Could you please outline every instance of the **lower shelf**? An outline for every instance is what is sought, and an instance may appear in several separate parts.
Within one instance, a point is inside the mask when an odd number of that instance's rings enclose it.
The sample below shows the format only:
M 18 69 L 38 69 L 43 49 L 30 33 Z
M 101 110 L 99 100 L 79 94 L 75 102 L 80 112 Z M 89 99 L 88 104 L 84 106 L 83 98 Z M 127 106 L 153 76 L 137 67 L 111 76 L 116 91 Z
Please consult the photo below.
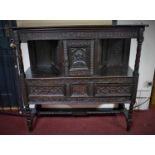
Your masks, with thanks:
M 32 110 L 33 109 L 26 108 L 27 124 L 30 132 L 31 131 L 33 130 L 33 118 L 36 116 L 55 116 L 53 115 L 60 116 L 81 116 L 104 115 L 109 115 L 124 114 L 125 118 L 126 118 L 127 126 L 126 130 L 130 130 L 130 128 L 132 124 L 132 118 L 130 113 L 128 112 L 131 112 L 127 110 L 124 105 L 119 104 L 117 108 L 79 108 L 63 109 L 57 108 L 59 109 L 51 108 L 42 108 L 41 105 L 36 106 L 36 108 Z
M 107 115 L 114 114 L 118 114 L 123 112 L 124 110 L 125 109 L 118 107 L 120 108 L 73 108 L 69 109 L 63 108 L 41 108 L 39 105 L 36 109 L 36 114 L 39 115 L 61 115 L 66 116 L 64 115 L 69 116 L 80 116 L 95 115 L 101 115 L 106 114 L 104 115 L 109 114 Z
M 131 102 L 131 98 L 130 96 L 118 97 L 114 97 L 100 98 L 90 97 L 84 98 L 84 97 L 82 98 L 78 97 L 74 98 L 68 97 L 69 98 L 65 97 L 58 97 L 44 96 L 46 97 L 40 96 L 32 96 L 28 98 L 30 99 L 29 104 L 34 104 L 38 105 L 40 104 L 44 104 L 55 105 L 53 104 L 63 105 L 67 104 L 70 105 L 74 105 L 85 104 L 89 105 L 102 104 L 120 104 L 129 103 Z

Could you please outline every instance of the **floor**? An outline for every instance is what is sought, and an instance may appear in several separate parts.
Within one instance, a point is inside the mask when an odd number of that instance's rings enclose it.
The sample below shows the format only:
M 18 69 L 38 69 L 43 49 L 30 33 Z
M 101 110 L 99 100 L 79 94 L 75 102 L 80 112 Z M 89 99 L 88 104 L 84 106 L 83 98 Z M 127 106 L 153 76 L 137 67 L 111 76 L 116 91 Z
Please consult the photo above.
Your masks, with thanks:
M 18 116 L 14 116 L 0 115 L 0 134 L 3 135 L 50 135 L 100 135 L 148 135 L 155 134 L 155 109 L 149 109 L 151 110 L 143 111 L 134 111 L 133 116 L 133 125 L 130 131 L 128 133 L 126 130 L 126 123 L 123 115 L 111 116 L 100 116 L 78 117 L 40 117 L 34 120 L 34 130 L 31 132 L 27 131 L 26 120 L 24 117 Z

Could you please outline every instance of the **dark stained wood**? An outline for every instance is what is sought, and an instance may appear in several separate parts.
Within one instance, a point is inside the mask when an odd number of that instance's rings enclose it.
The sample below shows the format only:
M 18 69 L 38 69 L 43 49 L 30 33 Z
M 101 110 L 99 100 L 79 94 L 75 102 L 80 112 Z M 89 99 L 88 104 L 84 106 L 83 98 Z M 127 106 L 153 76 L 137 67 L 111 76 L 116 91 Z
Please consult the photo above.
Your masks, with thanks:
M 20 33 L 19 37 L 22 42 L 26 42 L 29 40 L 51 40 L 70 39 L 100 39 L 107 38 L 105 39 L 112 38 L 137 38 L 138 36 L 138 32 L 139 28 L 143 28 L 148 25 L 137 25 L 127 26 L 129 25 L 121 26 L 111 26 L 105 25 L 107 26 L 79 26 L 61 27 L 55 27 L 37 28 L 39 27 L 33 28 L 15 28 L 14 30 L 19 32 Z
M 143 34 L 145 29 L 144 28 L 140 28 L 137 33 L 138 33 L 137 42 L 137 50 L 135 63 L 134 70 L 134 74 L 138 74 L 139 69 L 140 59 L 141 54 L 142 44 L 144 40 L 144 38 Z
M 153 83 L 151 94 L 150 102 L 149 106 L 151 109 L 151 107 L 155 108 L 155 70 L 154 70 Z
M 29 129 L 32 129 L 32 113 L 29 107 L 29 104 L 41 105 L 64 104 L 76 105 L 80 104 L 95 105 L 95 104 L 112 103 L 118 105 L 118 111 L 123 112 L 126 117 L 127 123 L 127 129 L 130 129 L 132 121 L 132 116 L 133 106 L 135 102 L 138 82 L 138 73 L 140 60 L 141 48 L 143 40 L 143 34 L 144 30 L 147 25 L 114 25 L 112 26 L 79 26 L 57 27 L 18 28 L 14 29 L 15 38 L 17 45 L 17 49 L 19 56 L 19 63 L 21 74 L 21 81 L 24 81 L 22 88 L 27 89 L 22 93 L 27 95 L 27 99 L 26 103 L 27 119 Z M 18 46 L 20 42 L 28 42 L 31 66 L 24 74 L 22 59 L 20 50 Z M 134 71 L 129 66 L 130 43 L 132 38 L 137 39 L 138 43 Z M 130 109 L 126 110 L 124 107 L 125 102 L 126 103 L 130 104 Z M 43 114 L 53 114 L 48 111 L 44 111 Z M 110 109 L 109 113 L 114 113 L 116 112 Z
M 109 67 L 104 68 L 104 69 L 101 73 L 101 71 L 91 76 L 88 77 L 92 77 L 96 76 L 94 77 L 107 76 L 122 76 L 120 77 L 124 76 L 133 77 L 133 70 L 129 67 L 123 67 L 125 68 L 118 66 L 116 67 L 115 66 Z M 26 74 L 26 78 L 29 79 L 34 78 L 32 79 L 37 78 L 55 78 L 62 77 L 64 76 L 58 75 L 56 75 L 52 72 L 53 71 L 47 68 L 42 69 L 38 68 L 28 68 L 25 74 Z M 64 75 L 67 77 L 70 77 L 66 75 Z M 79 74 L 78 77 L 80 76 Z

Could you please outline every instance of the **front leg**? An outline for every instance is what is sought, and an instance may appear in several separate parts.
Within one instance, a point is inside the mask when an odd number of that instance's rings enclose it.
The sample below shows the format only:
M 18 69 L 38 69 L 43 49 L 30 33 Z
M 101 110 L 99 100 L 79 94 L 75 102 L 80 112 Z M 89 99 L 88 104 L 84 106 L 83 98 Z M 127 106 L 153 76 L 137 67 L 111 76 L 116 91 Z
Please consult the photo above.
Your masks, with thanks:
M 126 130 L 129 131 L 130 131 L 132 124 L 132 120 L 129 116 L 129 118 L 127 118 L 127 126 Z
M 132 124 L 132 116 L 131 118 L 132 114 L 131 111 L 126 109 L 127 108 L 124 108 L 123 113 L 125 116 L 127 125 L 126 129 L 128 132 L 131 128 Z
M 33 129 L 32 125 L 33 123 L 33 117 L 31 111 L 28 104 L 27 106 L 26 104 L 26 114 L 27 124 L 29 131 L 32 131 Z
M 131 103 L 128 111 L 127 122 L 127 130 L 128 132 L 131 128 L 132 124 L 132 120 L 133 106 L 135 104 Z

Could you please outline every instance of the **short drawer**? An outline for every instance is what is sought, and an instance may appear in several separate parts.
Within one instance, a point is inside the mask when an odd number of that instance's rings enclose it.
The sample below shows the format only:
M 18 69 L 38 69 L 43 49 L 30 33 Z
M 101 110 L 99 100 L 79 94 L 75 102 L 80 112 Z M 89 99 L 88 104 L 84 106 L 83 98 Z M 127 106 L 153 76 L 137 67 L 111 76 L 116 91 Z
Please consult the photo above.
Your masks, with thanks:
M 49 96 L 47 95 L 54 96 L 64 96 L 65 92 L 65 88 L 62 84 L 61 86 L 43 86 L 45 87 L 41 86 L 34 86 L 30 87 L 32 86 L 28 87 L 29 96 L 30 95 L 45 95 Z
M 111 96 L 131 96 L 132 86 L 133 85 L 128 85 L 122 84 L 124 85 L 116 84 L 107 84 L 97 83 L 99 84 L 95 84 L 95 95 L 96 97 Z
M 88 97 L 89 87 L 89 85 L 87 84 L 71 84 L 71 90 L 70 88 L 71 92 L 71 97 Z

